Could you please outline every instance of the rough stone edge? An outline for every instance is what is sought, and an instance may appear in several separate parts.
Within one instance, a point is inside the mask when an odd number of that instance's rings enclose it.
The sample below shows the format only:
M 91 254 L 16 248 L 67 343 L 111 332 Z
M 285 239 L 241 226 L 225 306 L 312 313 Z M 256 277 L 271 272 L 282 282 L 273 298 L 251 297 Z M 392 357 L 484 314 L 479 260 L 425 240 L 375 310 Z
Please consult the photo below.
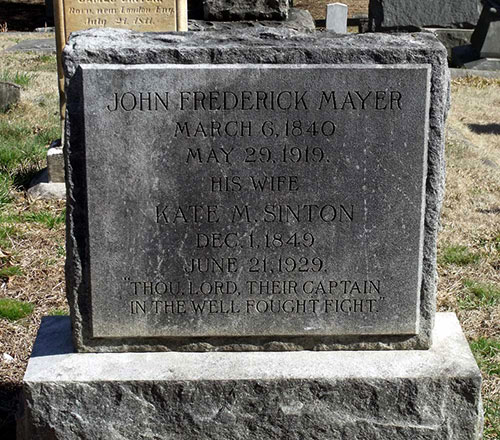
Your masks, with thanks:
M 427 33 L 408 35 L 363 34 L 341 36 L 327 33 L 307 34 L 281 29 L 260 29 L 243 32 L 214 33 L 206 32 L 144 34 L 121 30 L 101 29 L 74 33 L 63 53 L 68 103 L 66 120 L 67 218 L 67 257 L 66 266 L 67 294 L 72 316 L 74 341 L 79 352 L 162 351 L 283 351 L 308 349 L 315 350 L 392 350 L 428 349 L 432 343 L 432 331 L 436 306 L 436 248 L 445 179 L 444 146 L 445 121 L 450 102 L 450 75 L 447 65 L 447 51 L 435 37 Z M 84 132 L 78 130 L 83 127 L 83 113 L 78 91 L 81 87 L 81 76 L 76 68 L 80 64 L 138 64 L 145 63 L 188 64 L 199 63 L 312 64 L 331 63 L 332 58 L 338 63 L 387 64 L 406 63 L 431 65 L 431 97 L 429 117 L 428 158 L 421 297 L 420 302 L 420 333 L 414 336 L 390 336 L 348 337 L 323 337 L 257 338 L 251 337 L 231 338 L 193 338 L 191 342 L 186 338 L 153 338 L 93 339 L 90 326 L 90 295 L 86 295 L 89 281 L 89 268 L 84 264 L 88 259 L 88 229 L 85 188 L 85 172 L 78 173 L 78 163 L 84 163 Z
M 346 426 L 353 422 L 374 424 L 379 416 L 379 427 L 392 426 L 396 429 L 394 438 L 408 438 L 409 431 L 422 429 L 421 434 L 427 439 L 480 440 L 482 431 L 483 419 L 481 396 L 481 376 L 455 315 L 451 313 L 440 313 L 438 317 L 439 343 L 430 352 L 409 352 L 409 358 L 418 357 L 420 361 L 397 364 L 393 358 L 400 354 L 368 352 L 358 354 L 368 357 L 360 374 L 351 364 L 357 364 L 356 356 L 337 364 L 335 358 L 345 359 L 345 353 L 335 352 L 319 362 L 331 365 L 326 370 L 308 356 L 303 356 L 292 365 L 279 359 L 288 355 L 268 353 L 271 363 L 280 363 L 279 371 L 269 370 L 261 359 L 249 361 L 246 353 L 191 353 L 182 355 L 192 357 L 191 361 L 166 353 L 160 354 L 159 368 L 150 361 L 151 353 L 137 354 L 140 358 L 125 362 L 122 354 L 109 354 L 100 361 L 96 355 L 72 352 L 69 318 L 65 317 L 44 317 L 23 383 L 22 408 L 18 415 L 18 440 L 49 440 L 66 438 L 65 433 L 71 432 L 71 438 L 130 438 L 120 435 L 112 436 L 114 426 L 131 424 L 140 431 L 150 426 L 147 418 L 138 417 L 136 402 L 143 402 L 143 408 L 152 408 L 151 415 L 158 414 L 154 421 L 175 417 L 176 423 L 161 425 L 166 429 L 176 429 L 177 438 L 214 438 L 209 429 L 196 430 L 197 422 L 207 429 L 207 418 L 192 420 L 193 414 L 203 416 L 208 400 L 219 408 L 219 414 L 245 411 L 254 421 L 273 426 L 285 424 L 279 409 L 294 402 L 304 406 L 305 413 L 291 413 L 290 423 L 302 419 L 296 426 L 302 431 L 339 425 L 342 413 L 347 413 Z M 376 402 L 378 394 L 395 402 L 404 414 L 406 408 L 410 417 L 405 425 L 391 424 L 390 409 L 365 404 L 371 396 L 360 390 L 371 390 Z M 227 420 L 217 418 L 213 423 L 228 423 L 226 434 L 234 433 L 246 423 L 244 418 L 233 417 Z M 338 398 L 328 399 L 330 393 L 347 402 L 352 398 L 350 391 L 358 394 L 347 407 L 336 405 Z M 97 361 L 96 371 L 106 371 L 106 377 L 87 373 L 87 365 Z M 246 407 L 243 400 L 248 397 L 255 398 L 257 393 L 261 406 Z M 244 438 L 285 438 L 281 431 Z M 311 410 L 316 422 L 322 426 L 309 425 L 305 423 Z M 125 420 L 113 415 L 116 411 L 134 414 Z M 388 358 L 386 368 L 377 368 L 385 354 Z M 128 372 L 124 375 L 115 373 L 113 365 Z M 151 373 L 142 376 L 143 364 Z M 429 419 L 425 418 L 426 409 L 432 412 Z M 198 365 L 196 371 L 191 371 L 190 364 Z M 94 428 L 91 433 L 84 429 L 90 425 Z M 314 388 L 320 392 L 307 396 Z M 198 434 L 193 435 L 193 425 Z

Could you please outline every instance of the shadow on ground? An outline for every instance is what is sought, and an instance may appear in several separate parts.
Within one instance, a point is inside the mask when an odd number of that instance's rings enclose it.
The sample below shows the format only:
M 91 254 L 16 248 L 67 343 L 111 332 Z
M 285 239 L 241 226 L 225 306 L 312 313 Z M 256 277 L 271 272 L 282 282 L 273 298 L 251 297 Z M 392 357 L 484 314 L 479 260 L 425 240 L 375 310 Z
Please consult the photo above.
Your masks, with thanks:
M 500 124 L 495 123 L 492 123 L 488 124 L 468 124 L 469 129 L 473 132 L 477 134 L 500 134 Z
M 0 432 L 2 440 L 16 440 L 16 425 L 15 418 L 18 406 L 20 389 L 21 389 L 21 384 L 16 384 L 4 382 L 0 382 Z

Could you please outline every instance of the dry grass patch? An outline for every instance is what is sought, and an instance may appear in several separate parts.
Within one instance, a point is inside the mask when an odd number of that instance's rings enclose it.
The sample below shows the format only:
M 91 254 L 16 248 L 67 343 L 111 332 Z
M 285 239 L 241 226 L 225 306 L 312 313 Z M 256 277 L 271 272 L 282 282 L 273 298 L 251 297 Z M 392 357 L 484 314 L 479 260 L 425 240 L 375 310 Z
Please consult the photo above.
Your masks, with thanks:
M 469 77 L 452 81 L 452 105 L 448 121 L 447 162 L 447 184 L 442 216 L 442 229 L 439 236 L 438 257 L 440 281 L 438 287 L 438 305 L 440 310 L 451 310 L 457 313 L 483 374 L 483 394 L 485 406 L 485 440 L 500 438 L 500 242 L 500 110 L 500 81 Z
M 15 226 L 18 231 L 9 250 L 9 256 L 3 259 L 4 264 L 18 267 L 22 273 L 4 279 L 0 286 L 0 297 L 34 305 L 33 312 L 24 319 L 13 321 L 0 317 L 0 352 L 9 354 L 15 361 L 8 363 L 0 363 L 0 380 L 20 383 L 41 317 L 52 314 L 54 310 L 67 311 L 67 306 L 64 290 L 64 223 L 59 221 L 50 226 L 45 222 L 21 221 L 26 213 L 38 213 L 51 214 L 53 218 L 59 218 L 64 210 L 64 203 L 39 201 L 31 202 L 20 196 L 9 210 L 9 217 L 1 223 Z

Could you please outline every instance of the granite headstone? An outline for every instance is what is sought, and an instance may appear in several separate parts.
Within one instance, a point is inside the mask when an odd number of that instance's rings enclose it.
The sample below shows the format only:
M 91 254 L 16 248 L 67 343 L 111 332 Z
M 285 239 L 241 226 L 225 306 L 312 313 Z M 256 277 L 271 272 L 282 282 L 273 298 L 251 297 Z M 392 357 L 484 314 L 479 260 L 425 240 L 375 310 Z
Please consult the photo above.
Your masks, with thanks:
M 288 16 L 290 4 L 290 0 L 203 0 L 203 16 L 204 20 L 224 21 L 253 20 L 285 20 Z
M 494 0 L 486 0 L 477 26 L 471 40 L 473 46 L 479 53 L 481 58 L 500 58 L 500 1 Z
M 141 438 L 274 440 L 301 439 L 479 440 L 482 431 L 481 376 L 455 315 L 435 312 L 436 237 L 444 182 L 444 125 L 448 104 L 449 78 L 444 47 L 431 35 L 368 35 L 340 37 L 332 33 L 304 34 L 286 30 L 258 29 L 246 31 L 151 35 L 112 30 L 87 31 L 74 35 L 64 51 L 68 97 L 65 144 L 67 171 L 67 288 L 72 317 L 47 317 L 42 322 L 24 380 L 18 434 L 19 440 L 124 440 Z
M 481 0 L 447 0 L 433 1 L 397 0 L 370 0 L 369 7 L 369 11 L 372 30 L 379 31 L 386 29 L 406 29 L 411 30 L 426 27 L 457 28 L 474 28 L 478 21 L 481 9 Z
M 443 55 L 442 45 L 427 54 L 411 39 L 403 52 L 386 37 L 368 38 L 364 44 L 386 41 L 389 64 L 356 47 L 355 40 L 299 34 L 282 30 L 273 33 L 291 40 L 280 44 L 279 59 L 260 34 L 255 45 L 250 37 L 238 59 L 231 58 L 232 46 L 216 35 L 197 33 L 189 36 L 151 37 L 145 50 L 128 51 L 129 33 L 95 33 L 95 38 L 76 38 L 65 50 L 68 93 L 72 96 L 67 133 L 69 214 L 67 282 L 78 350 L 123 350 L 127 345 L 142 349 L 260 349 L 341 348 L 347 345 L 360 348 L 428 348 L 434 308 L 434 291 L 436 214 L 441 203 L 442 123 L 447 102 L 446 73 L 437 57 Z M 341 57 L 323 50 L 343 46 Z M 115 53 L 110 64 L 107 47 Z M 413 50 L 410 64 L 405 55 Z
M 327 5 L 326 10 L 326 29 L 338 33 L 343 34 L 347 33 L 347 28 L 348 8 L 346 4 L 340 3 L 332 3 Z
M 18 85 L 8 82 L 0 81 L 0 112 L 4 112 L 10 108 L 13 104 L 17 103 L 20 99 L 21 93 L 21 89 Z

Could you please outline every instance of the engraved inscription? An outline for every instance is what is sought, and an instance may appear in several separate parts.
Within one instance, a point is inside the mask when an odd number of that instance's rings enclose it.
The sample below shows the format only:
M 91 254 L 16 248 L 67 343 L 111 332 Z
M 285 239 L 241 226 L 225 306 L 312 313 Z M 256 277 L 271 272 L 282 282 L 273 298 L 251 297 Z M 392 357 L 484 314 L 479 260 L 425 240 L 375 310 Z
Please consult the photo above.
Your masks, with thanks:
M 83 66 L 84 87 L 93 87 L 95 99 L 86 103 L 87 169 L 89 183 L 89 226 L 92 284 L 93 332 L 96 337 L 132 336 L 177 337 L 416 334 L 417 330 L 422 246 L 424 176 L 426 153 L 427 94 L 414 94 L 415 83 L 428 91 L 429 66 L 200 66 Z M 111 195 L 118 181 L 124 189 L 119 197 Z M 154 7 L 142 2 L 130 9 Z

